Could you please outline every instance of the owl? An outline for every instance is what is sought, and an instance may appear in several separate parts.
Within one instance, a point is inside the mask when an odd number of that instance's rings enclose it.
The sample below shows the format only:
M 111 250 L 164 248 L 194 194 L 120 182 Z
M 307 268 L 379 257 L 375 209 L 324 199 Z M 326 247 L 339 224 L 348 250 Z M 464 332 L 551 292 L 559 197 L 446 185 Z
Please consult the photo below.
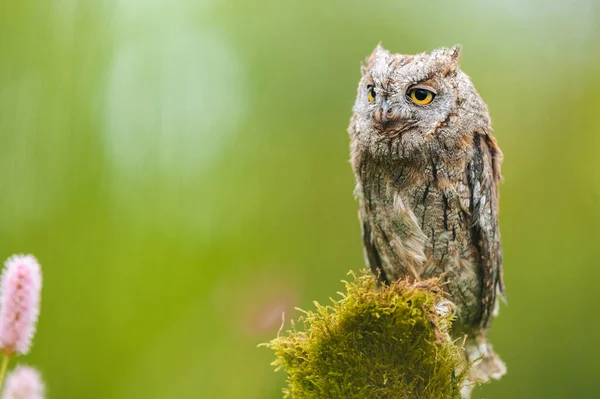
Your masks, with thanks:
M 468 77 L 459 67 L 460 47 L 444 48 L 416 55 L 393 54 L 378 45 L 362 68 L 362 75 L 349 127 L 351 163 L 356 179 L 355 194 L 358 200 L 366 261 L 384 284 L 406 278 L 416 280 L 439 277 L 445 282 L 444 287 L 455 306 L 457 318 L 453 327 L 453 336 L 466 336 L 465 349 L 467 358 L 476 362 L 470 374 L 470 381 L 485 381 L 502 376 L 506 370 L 504 364 L 488 342 L 487 337 L 499 298 L 505 298 L 503 277 L 502 252 L 498 222 L 498 184 L 501 178 L 502 153 L 492 133 L 488 109 Z M 463 396 L 470 397 L 470 387 L 464 387 Z

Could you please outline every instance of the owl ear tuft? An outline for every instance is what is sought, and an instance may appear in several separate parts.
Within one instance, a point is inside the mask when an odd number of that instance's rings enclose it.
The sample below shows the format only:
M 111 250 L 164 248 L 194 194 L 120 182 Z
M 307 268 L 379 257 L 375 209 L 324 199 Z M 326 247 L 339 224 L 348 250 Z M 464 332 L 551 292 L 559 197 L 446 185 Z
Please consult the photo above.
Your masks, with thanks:
M 433 68 L 438 71 L 444 76 L 447 76 L 452 73 L 456 71 L 459 67 L 459 59 L 462 51 L 462 47 L 460 45 L 456 45 L 450 48 L 442 48 L 435 50 L 431 53 L 433 64 Z
M 388 50 L 384 49 L 381 44 L 381 42 L 379 42 L 371 54 L 367 59 L 367 64 L 369 68 L 372 67 L 378 58 L 385 57 L 389 54 Z
M 369 58 L 371 58 L 376 57 L 379 53 L 383 52 L 387 52 L 386 51 L 382 46 L 380 41 L 376 46 L 375 48 L 371 54 Z
M 456 61 L 459 59 L 462 52 L 462 46 L 459 44 L 457 44 L 448 50 L 448 54 L 450 58 Z

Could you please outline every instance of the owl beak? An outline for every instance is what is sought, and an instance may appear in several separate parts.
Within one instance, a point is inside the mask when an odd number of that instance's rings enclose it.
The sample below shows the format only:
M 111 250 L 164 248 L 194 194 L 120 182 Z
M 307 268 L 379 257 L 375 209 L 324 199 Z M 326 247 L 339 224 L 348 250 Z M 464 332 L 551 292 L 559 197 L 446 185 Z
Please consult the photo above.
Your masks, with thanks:
M 396 117 L 393 111 L 393 110 L 385 98 L 382 102 L 381 107 L 378 113 L 379 113 L 380 121 L 383 125 L 386 125 L 391 121 L 396 119 Z

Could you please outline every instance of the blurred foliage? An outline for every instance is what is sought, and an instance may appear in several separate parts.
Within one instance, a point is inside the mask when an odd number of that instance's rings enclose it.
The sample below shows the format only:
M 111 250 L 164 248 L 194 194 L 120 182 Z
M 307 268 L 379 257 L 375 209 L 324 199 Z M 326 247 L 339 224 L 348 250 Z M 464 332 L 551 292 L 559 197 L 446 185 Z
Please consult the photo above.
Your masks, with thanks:
M 341 298 L 326 306 L 315 303 L 316 311 L 304 311 L 299 320 L 303 325 L 303 330 L 297 330 L 294 323 L 292 329 L 263 345 L 275 351 L 276 359 L 272 364 L 279 369 L 283 368 L 287 374 L 285 393 L 288 398 L 349 398 L 359 399 L 402 398 L 461 399 L 460 390 L 466 376 L 468 364 L 463 355 L 462 338 L 454 342 L 447 333 L 451 329 L 452 305 L 446 299 L 438 280 L 427 280 L 414 285 L 402 280 L 387 286 L 379 286 L 376 277 L 367 269 L 358 277 L 352 272 L 353 281 L 345 282 L 345 292 L 340 293 Z
M 40 366 L 53 398 L 280 398 L 284 380 L 269 367 L 271 353 L 255 348 L 278 331 L 282 310 L 291 318 L 293 306 L 306 307 L 313 300 L 326 301 L 348 269 L 361 269 L 363 262 L 346 131 L 359 77 L 359 65 L 379 41 L 394 52 L 414 53 L 459 43 L 463 45 L 462 65 L 491 109 L 496 135 L 505 155 L 501 221 L 509 302 L 493 325 L 492 342 L 509 367 L 507 377 L 484 388 L 485 398 L 594 398 L 600 352 L 592 342 L 600 334 L 598 283 L 600 276 L 600 156 L 600 124 L 599 120 L 600 4 L 597 0 L 417 1 L 199 0 L 195 1 L 138 0 L 76 1 L 21 0 L 1 3 L 0 25 L 0 256 L 29 251 L 39 257 L 45 277 L 40 321 L 30 362 Z

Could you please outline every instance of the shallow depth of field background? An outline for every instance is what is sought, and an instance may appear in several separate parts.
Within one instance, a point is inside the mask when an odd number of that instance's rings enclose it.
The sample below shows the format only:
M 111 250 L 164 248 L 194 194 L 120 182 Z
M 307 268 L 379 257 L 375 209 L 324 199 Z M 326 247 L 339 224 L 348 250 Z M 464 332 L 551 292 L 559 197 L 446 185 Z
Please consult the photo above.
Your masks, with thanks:
M 34 348 L 25 361 L 39 366 L 48 384 L 50 398 L 280 398 L 285 375 L 272 372 L 270 351 L 255 346 L 277 335 L 282 315 L 297 317 L 294 306 L 309 307 L 314 299 L 324 303 L 341 288 L 346 272 L 364 267 L 348 151 L 347 125 L 356 92 L 360 63 L 379 41 L 394 52 L 415 53 L 457 43 L 464 45 L 462 64 L 490 108 L 496 135 L 505 155 L 501 193 L 501 222 L 509 303 L 495 323 L 491 340 L 508 365 L 508 376 L 478 391 L 474 398 L 592 398 L 598 393 L 600 317 L 600 232 L 600 3 L 596 1 L 364 1 L 332 0 L 68 1 L 25 0 L 2 4 L 0 18 L 0 258 L 19 252 L 33 252 L 43 265 L 44 283 L 42 310 Z

